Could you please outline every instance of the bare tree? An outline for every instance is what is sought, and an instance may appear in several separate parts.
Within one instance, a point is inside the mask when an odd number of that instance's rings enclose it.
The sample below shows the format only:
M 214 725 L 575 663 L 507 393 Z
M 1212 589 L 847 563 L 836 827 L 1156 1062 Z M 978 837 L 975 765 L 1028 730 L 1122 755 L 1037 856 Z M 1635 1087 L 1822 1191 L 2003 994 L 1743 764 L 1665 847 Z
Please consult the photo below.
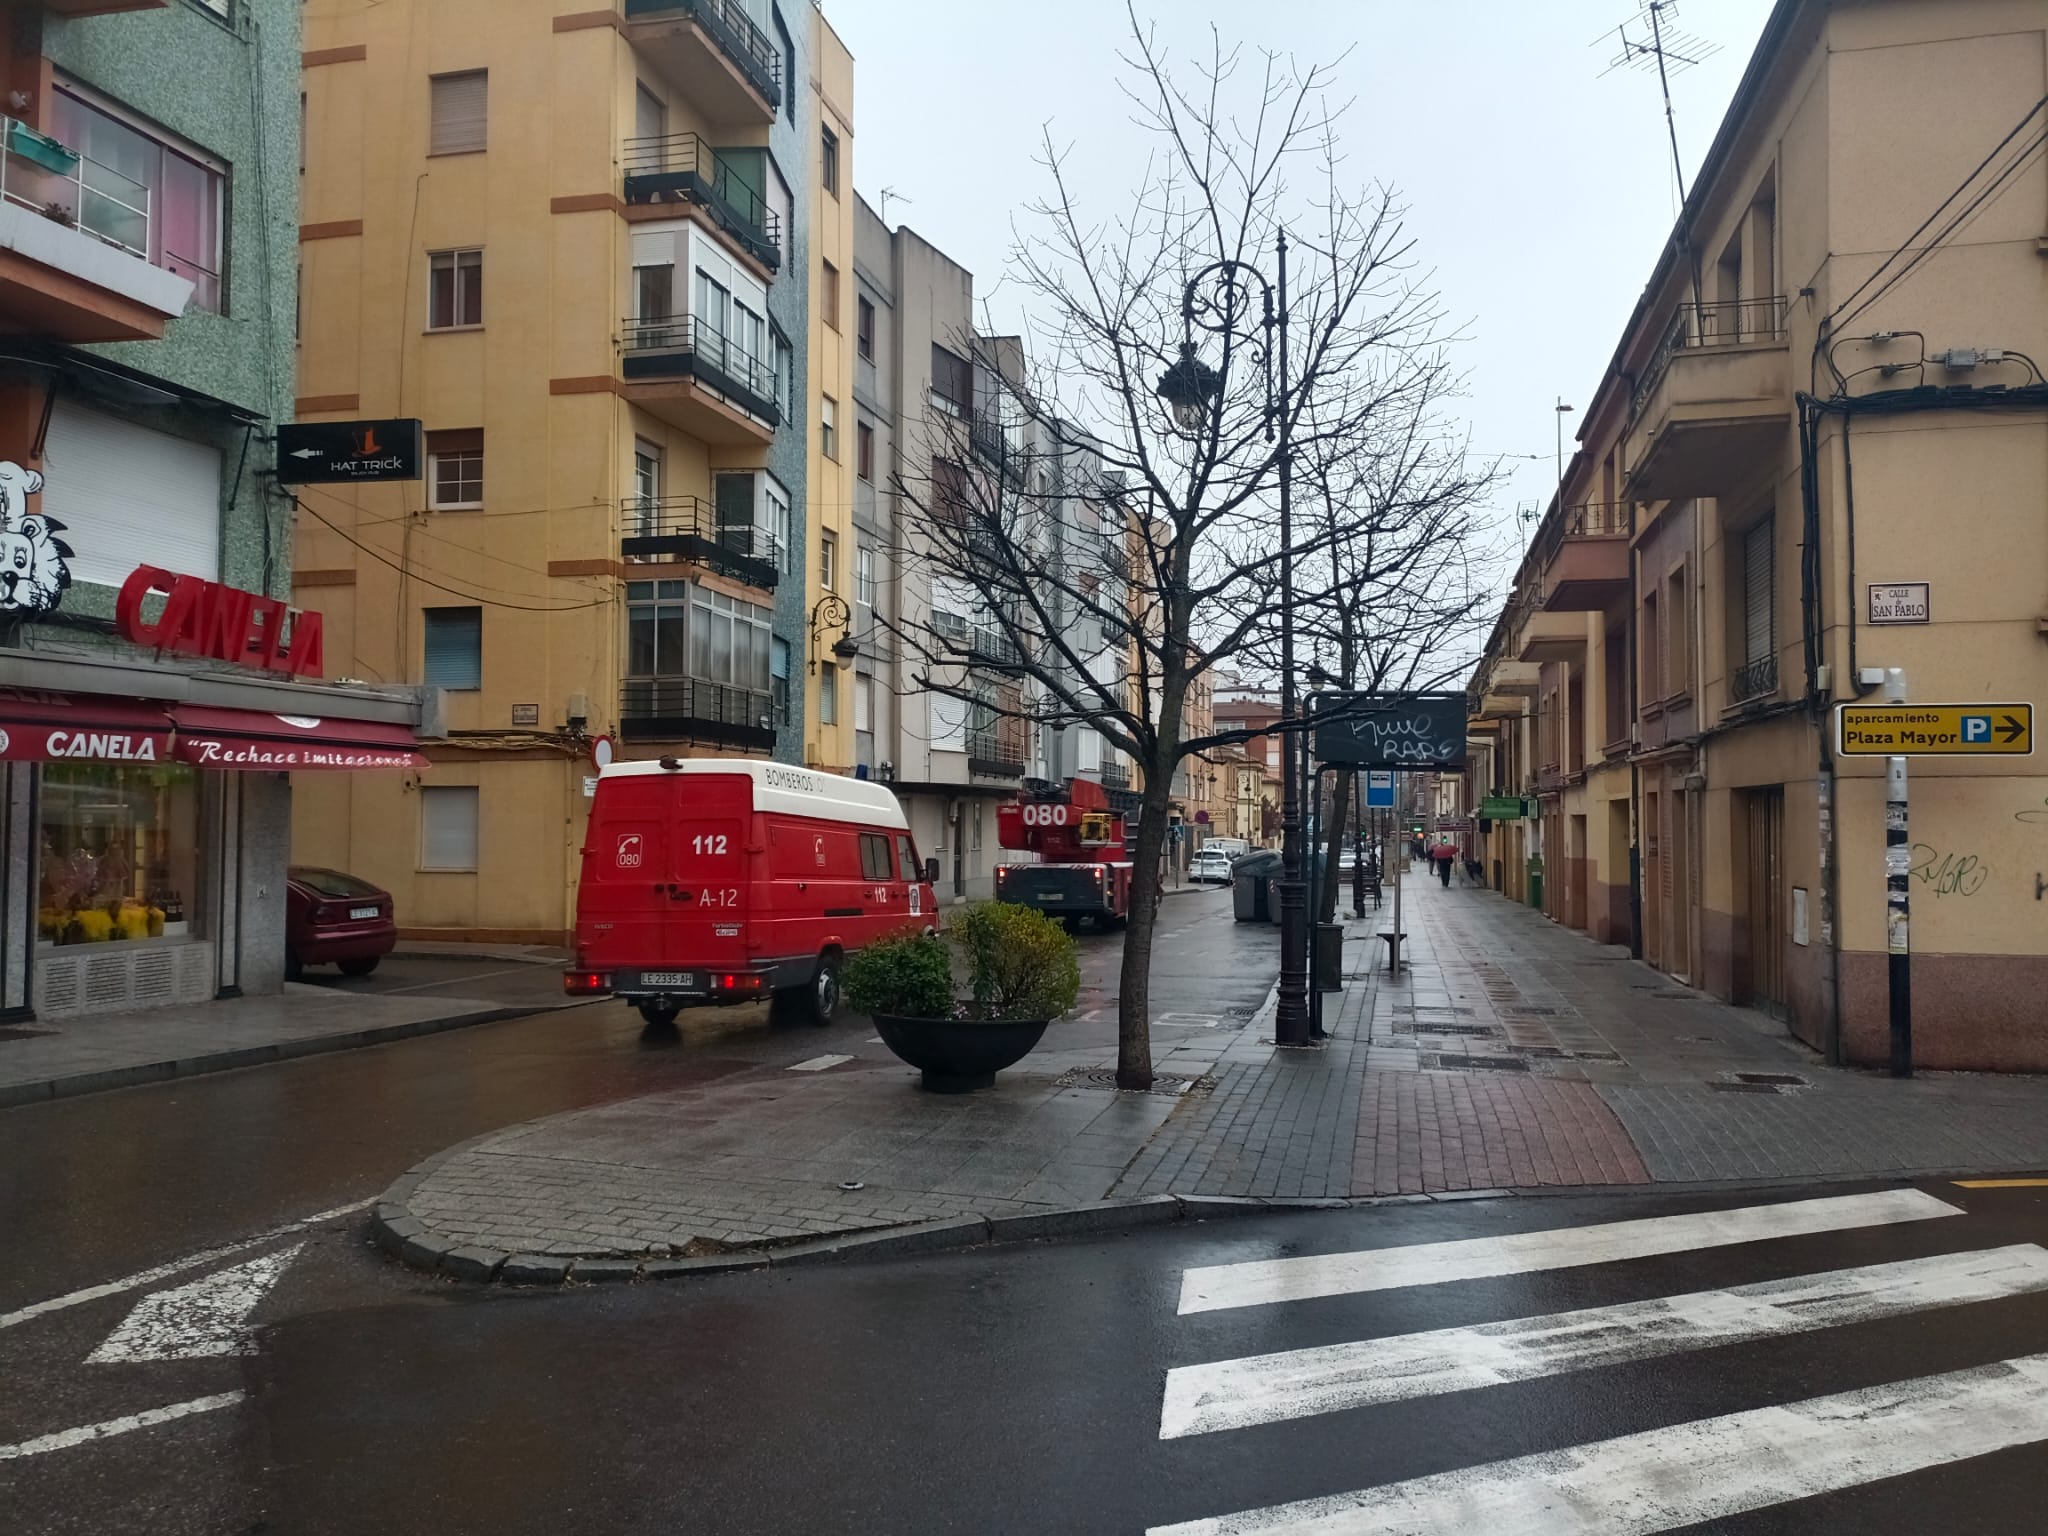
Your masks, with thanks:
M 1023 730 L 1087 727 L 1128 755 L 1141 777 L 1134 884 L 1120 988 L 1119 1085 L 1151 1084 L 1147 984 L 1174 772 L 1190 755 L 1246 737 L 1244 732 L 1187 733 L 1190 688 L 1214 669 L 1256 656 L 1275 632 L 1283 602 L 1320 610 L 1351 574 L 1333 555 L 1343 518 L 1298 518 L 1284 541 L 1275 515 L 1285 447 L 1302 463 L 1365 463 L 1380 440 L 1412 431 L 1418 412 L 1414 359 L 1437 354 L 1442 326 L 1435 298 L 1417 285 L 1399 209 L 1386 188 L 1346 186 L 1326 68 L 1299 69 L 1271 53 L 1248 58 L 1218 42 L 1204 63 L 1177 68 L 1133 15 L 1127 97 L 1155 148 L 1129 204 L 1099 219 L 1080 207 L 1065 153 L 1048 138 L 1042 157 L 1051 185 L 1013 251 L 1014 275 L 1028 288 L 1029 333 L 1015 344 L 981 341 L 975 400 L 933 400 L 924 417 L 931 476 L 895 486 L 906 508 L 902 561 L 928 581 L 933 611 L 899 615 L 897 640 L 919 686 Z M 1170 373 L 1181 381 L 1179 410 L 1170 410 L 1157 382 Z M 1277 251 L 1292 257 L 1292 282 L 1278 285 Z M 1393 496 L 1388 518 L 1423 516 Z

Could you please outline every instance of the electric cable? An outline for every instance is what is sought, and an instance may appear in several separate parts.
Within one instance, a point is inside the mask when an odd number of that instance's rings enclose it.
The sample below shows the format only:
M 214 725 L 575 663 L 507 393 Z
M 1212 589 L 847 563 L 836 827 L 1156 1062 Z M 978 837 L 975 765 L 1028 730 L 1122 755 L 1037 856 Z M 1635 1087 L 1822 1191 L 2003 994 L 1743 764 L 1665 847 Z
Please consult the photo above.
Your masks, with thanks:
M 293 496 L 294 505 L 309 514 L 346 542 L 403 576 L 442 592 L 484 605 L 520 611 L 550 614 L 575 612 L 611 606 L 612 599 L 556 606 L 541 606 L 488 597 L 443 584 L 408 568 L 407 564 L 395 561 L 383 553 L 361 542 L 329 520 L 315 508 Z

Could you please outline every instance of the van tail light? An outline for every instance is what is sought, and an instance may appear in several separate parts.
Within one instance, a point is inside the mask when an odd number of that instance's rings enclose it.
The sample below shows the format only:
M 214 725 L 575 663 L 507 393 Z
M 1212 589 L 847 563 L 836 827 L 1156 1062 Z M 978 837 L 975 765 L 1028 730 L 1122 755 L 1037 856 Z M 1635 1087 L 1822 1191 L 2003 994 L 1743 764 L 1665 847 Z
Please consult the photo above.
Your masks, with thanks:
M 999 865 L 996 871 L 996 878 L 999 883 L 1006 881 L 1009 876 L 1010 870 L 1008 865 Z
M 563 977 L 565 994 L 583 996 L 602 995 L 611 992 L 611 977 L 609 973 L 599 971 L 571 970 L 565 972 Z
M 1099 885 L 1104 882 L 1106 876 L 1106 872 L 1099 864 L 1094 871 L 1094 878 Z
M 737 973 L 715 973 L 711 979 L 715 990 L 732 995 L 742 995 L 757 994 L 763 990 L 764 984 L 761 975 L 751 972 Z

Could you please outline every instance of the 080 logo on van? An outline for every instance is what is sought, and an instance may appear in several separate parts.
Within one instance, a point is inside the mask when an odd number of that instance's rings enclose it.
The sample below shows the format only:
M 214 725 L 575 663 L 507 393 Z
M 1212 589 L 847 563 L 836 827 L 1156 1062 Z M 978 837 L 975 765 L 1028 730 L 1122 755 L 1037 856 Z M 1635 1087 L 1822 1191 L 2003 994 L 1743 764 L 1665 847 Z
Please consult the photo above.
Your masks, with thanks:
M 616 855 L 616 866 L 623 869 L 637 869 L 643 865 L 643 842 L 640 834 L 627 834 L 619 837 Z

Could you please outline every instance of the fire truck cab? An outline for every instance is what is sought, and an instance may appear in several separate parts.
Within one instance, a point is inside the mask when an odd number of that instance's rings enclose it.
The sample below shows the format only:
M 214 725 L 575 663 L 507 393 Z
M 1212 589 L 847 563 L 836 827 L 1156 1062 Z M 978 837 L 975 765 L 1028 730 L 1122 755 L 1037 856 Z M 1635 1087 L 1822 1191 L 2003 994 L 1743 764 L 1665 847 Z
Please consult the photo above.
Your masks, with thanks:
M 1065 784 L 1026 788 L 1016 801 L 997 807 L 998 841 L 1002 848 L 1034 852 L 1037 862 L 999 865 L 996 872 L 997 899 L 1034 908 L 1060 919 L 1070 930 L 1089 917 L 1105 930 L 1121 928 L 1129 919 L 1133 868 L 1122 814 L 1111 810 L 1104 788 L 1090 780 L 1072 779 Z

